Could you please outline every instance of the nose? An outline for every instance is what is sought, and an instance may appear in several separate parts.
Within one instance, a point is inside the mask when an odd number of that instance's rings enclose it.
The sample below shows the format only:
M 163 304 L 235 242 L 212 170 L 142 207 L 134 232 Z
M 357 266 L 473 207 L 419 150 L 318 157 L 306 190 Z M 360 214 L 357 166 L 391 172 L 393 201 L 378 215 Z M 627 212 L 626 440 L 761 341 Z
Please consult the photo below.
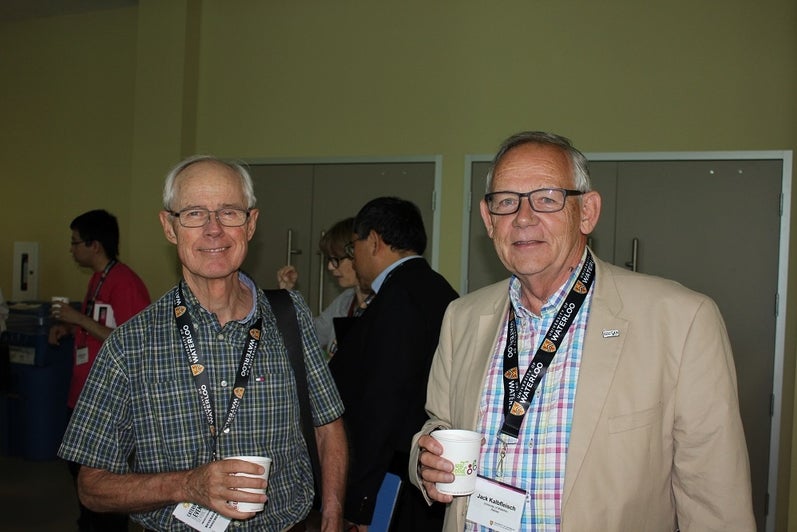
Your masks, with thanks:
M 209 212 L 208 220 L 205 226 L 205 232 L 208 233 L 217 234 L 223 231 L 223 227 L 220 222 L 218 212 L 214 211 Z
M 518 211 L 514 214 L 514 224 L 523 226 L 536 222 L 538 218 L 538 214 L 531 207 L 530 198 L 520 198 L 520 203 Z

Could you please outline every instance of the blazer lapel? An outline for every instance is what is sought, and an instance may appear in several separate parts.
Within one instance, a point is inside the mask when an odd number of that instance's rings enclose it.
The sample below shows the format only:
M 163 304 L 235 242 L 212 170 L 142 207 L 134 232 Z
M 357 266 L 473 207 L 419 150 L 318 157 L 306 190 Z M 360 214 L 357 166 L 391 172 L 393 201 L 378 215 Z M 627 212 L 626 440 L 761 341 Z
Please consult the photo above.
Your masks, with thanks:
M 617 316 L 622 306 L 617 292 L 611 272 L 596 258 L 596 279 L 580 366 L 570 439 L 567 454 L 565 480 L 563 491 L 562 510 L 563 515 L 574 484 L 578 478 L 583 461 L 591 443 L 613 379 L 628 329 L 628 321 Z
M 478 315 L 478 323 L 475 328 L 473 323 L 465 322 L 461 324 L 468 333 L 469 343 L 462 348 L 462 352 L 471 354 L 468 358 L 462 361 L 461 374 L 465 376 L 466 382 L 464 386 L 458 386 L 458 401 L 462 408 L 463 421 L 468 421 L 472 430 L 478 430 L 480 401 L 483 396 L 487 373 L 493 356 L 495 344 L 501 331 L 501 325 L 506 314 L 509 302 L 508 293 L 508 282 L 504 281 L 485 296 L 484 304 L 475 307 L 485 309 Z

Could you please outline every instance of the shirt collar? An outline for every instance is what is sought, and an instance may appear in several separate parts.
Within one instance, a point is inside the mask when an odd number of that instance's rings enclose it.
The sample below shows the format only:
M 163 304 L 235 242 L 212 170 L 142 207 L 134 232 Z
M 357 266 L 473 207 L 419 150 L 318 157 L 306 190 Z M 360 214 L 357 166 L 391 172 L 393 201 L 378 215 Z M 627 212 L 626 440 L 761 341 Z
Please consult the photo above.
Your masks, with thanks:
M 241 323 L 247 323 L 255 316 L 257 308 L 257 288 L 253 280 L 248 277 L 247 275 L 240 271 L 239 272 L 239 279 L 250 291 L 252 295 L 252 307 L 246 317 L 238 321 Z
M 421 258 L 421 255 L 411 255 L 402 258 L 398 260 L 383 270 L 374 280 L 371 285 L 371 287 L 374 293 L 378 293 L 379 290 L 386 280 L 392 271 L 402 264 L 412 259 Z
M 587 249 L 585 248 L 580 261 L 576 267 L 572 270 L 568 278 L 551 296 L 543 305 L 540 310 L 540 316 L 546 316 L 547 314 L 557 312 L 561 304 L 566 297 L 575 281 L 578 277 L 581 269 L 585 261 Z M 509 294 L 511 303 L 518 313 L 524 313 L 530 316 L 535 315 L 521 304 L 521 284 L 519 278 L 513 275 L 510 280 L 509 289 Z
M 249 289 L 252 295 L 252 307 L 244 318 L 235 321 L 239 323 L 247 323 L 256 315 L 258 302 L 257 297 L 257 288 L 253 280 L 240 270 L 238 274 L 239 281 Z M 190 303 L 190 306 L 207 316 L 212 316 L 211 312 L 201 306 L 185 280 L 182 278 L 181 282 L 186 301 Z

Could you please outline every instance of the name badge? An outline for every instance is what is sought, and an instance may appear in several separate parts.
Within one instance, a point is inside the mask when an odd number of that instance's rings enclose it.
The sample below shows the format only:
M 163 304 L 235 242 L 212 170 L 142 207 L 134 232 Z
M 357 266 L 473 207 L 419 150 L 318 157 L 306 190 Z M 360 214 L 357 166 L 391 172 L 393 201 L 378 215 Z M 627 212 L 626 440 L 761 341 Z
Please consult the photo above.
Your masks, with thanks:
M 184 502 L 177 505 L 173 513 L 175 517 L 195 530 L 202 531 L 225 532 L 231 520 L 223 516 L 201 506 L 193 503 Z
M 88 347 L 83 347 L 76 350 L 76 354 L 75 365 L 81 365 L 87 363 L 89 360 Z
M 526 502 L 526 493 L 518 488 L 479 476 L 476 480 L 476 487 L 474 492 L 470 497 L 466 519 L 480 525 L 485 526 L 500 532 L 519 532 L 522 517 Z

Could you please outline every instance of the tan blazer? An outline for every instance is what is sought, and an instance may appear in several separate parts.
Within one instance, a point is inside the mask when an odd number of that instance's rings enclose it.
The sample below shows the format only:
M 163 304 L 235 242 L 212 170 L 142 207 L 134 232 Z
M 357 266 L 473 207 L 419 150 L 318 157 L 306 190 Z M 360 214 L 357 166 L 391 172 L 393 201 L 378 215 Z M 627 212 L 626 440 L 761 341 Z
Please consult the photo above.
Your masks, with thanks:
M 748 456 L 739 411 L 734 364 L 728 337 L 718 309 L 712 300 L 671 281 L 627 271 L 596 259 L 596 278 L 577 387 L 562 499 L 562 532 L 653 531 L 754 531 Z M 414 438 L 409 472 L 416 486 L 421 486 L 416 471 L 418 437 L 440 426 L 478 430 L 479 406 L 489 362 L 508 309 L 508 281 L 502 281 L 454 301 L 447 310 L 429 380 L 426 407 L 431 419 Z M 462 531 L 469 498 L 457 497 L 447 510 L 445 531 Z

